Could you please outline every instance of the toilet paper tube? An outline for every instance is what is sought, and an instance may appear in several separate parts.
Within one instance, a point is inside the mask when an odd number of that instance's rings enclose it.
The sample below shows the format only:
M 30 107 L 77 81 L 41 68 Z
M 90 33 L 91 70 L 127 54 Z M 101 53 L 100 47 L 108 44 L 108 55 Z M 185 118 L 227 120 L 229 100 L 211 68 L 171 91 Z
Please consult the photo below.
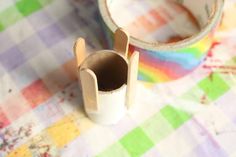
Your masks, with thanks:
M 138 69 L 139 59 L 139 52 L 135 52 L 128 58 L 127 58 L 129 39 L 129 34 L 122 29 L 117 29 L 115 33 L 114 50 L 103 50 L 97 51 L 87 56 L 86 55 L 86 41 L 82 38 L 78 38 L 74 44 L 73 48 L 77 66 L 77 73 L 80 86 L 82 90 L 83 100 L 85 110 L 89 118 L 95 122 L 100 124 L 107 125 L 116 124 L 124 115 L 127 109 L 128 109 L 134 104 L 136 89 Z

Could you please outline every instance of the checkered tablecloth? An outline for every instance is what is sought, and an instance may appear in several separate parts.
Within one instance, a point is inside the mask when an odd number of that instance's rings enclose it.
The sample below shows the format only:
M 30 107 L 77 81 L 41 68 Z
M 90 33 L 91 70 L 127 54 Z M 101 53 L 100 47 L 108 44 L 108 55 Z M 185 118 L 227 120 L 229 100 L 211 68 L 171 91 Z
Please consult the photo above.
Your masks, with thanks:
M 159 84 L 152 86 L 143 83 L 139 83 L 136 103 L 127 114 L 116 126 L 104 126 L 98 125 L 89 120 L 84 113 L 82 103 L 80 90 L 77 84 L 75 69 L 75 63 L 73 59 L 72 46 L 76 38 L 80 36 L 86 38 L 89 50 L 98 50 L 102 48 L 101 40 L 102 32 L 97 20 L 98 16 L 97 8 L 93 0 L 78 0 L 76 8 L 69 0 L 0 0 L 0 157 L 6 156 L 11 157 L 88 157 L 92 156 L 107 157 L 128 157 L 132 156 L 161 157 L 236 157 L 236 49 L 236 0 L 226 0 L 224 17 L 221 25 L 216 34 L 214 43 L 205 62 L 195 71 L 190 75 L 178 80 L 163 84 Z

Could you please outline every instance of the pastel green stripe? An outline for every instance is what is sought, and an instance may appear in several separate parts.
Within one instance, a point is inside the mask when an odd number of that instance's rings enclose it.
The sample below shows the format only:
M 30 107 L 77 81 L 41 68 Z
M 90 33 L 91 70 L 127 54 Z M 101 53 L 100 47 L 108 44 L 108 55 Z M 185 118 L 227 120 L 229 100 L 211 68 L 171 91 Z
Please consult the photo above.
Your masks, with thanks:
M 42 6 L 45 6 L 51 3 L 53 0 L 38 0 Z
M 189 100 L 195 102 L 201 103 L 208 104 L 214 101 L 230 90 L 230 86 L 228 85 L 233 85 L 234 83 L 228 77 L 228 75 L 224 76 L 222 76 L 216 72 L 214 72 L 214 74 L 209 76 L 202 80 L 195 86 L 192 88 L 187 92 L 181 96 L 182 99 Z
M 157 143 L 166 137 L 174 131 L 173 127 L 170 124 L 163 116 L 161 113 L 157 113 L 142 124 L 142 127 L 145 132 L 153 142 Z
M 232 60 L 233 63 L 236 64 L 236 58 L 235 56 Z
M 25 17 L 30 15 L 35 12 L 41 9 L 45 6 L 52 2 L 52 0 L 18 0 L 15 5 L 11 6 L 0 12 L 0 32 L 3 31 L 10 26 L 13 25 Z
M 156 144 L 168 136 L 178 128 L 192 118 L 192 115 L 188 114 L 188 113 L 178 109 L 176 109 L 171 106 L 167 105 L 161 109 L 159 113 L 157 113 L 144 122 L 141 126 L 134 129 L 117 142 L 109 147 L 98 156 L 101 157 L 108 157 L 112 156 L 117 153 L 121 156 L 124 154 L 125 157 L 129 155 L 129 156 L 134 157 L 143 155 L 146 152 Z M 199 82 L 198 87 L 202 88 L 198 90 L 196 86 L 187 92 L 184 97 L 194 91 L 194 95 L 196 94 L 200 96 L 202 94 L 201 89 L 206 91 L 206 90 L 210 89 L 214 91 L 213 93 L 208 93 L 208 96 L 213 100 L 220 97 L 230 89 L 230 88 L 225 82 L 218 74 L 214 74 L 212 80 L 209 80 L 209 77 L 206 78 Z M 200 102 L 199 98 L 194 100 L 195 101 Z M 220 89 L 218 91 L 215 89 Z M 141 142 L 144 141 L 144 143 Z M 123 148 L 120 147 L 123 146 Z M 236 62 L 236 57 L 235 60 Z
M 127 152 L 128 152 L 129 156 L 134 157 L 142 156 L 142 155 L 150 149 L 161 140 L 168 136 L 170 134 L 176 129 L 182 125 L 185 122 L 191 118 L 191 116 L 185 112 L 175 109 L 171 106 L 167 105 L 158 113 L 153 116 L 143 123 L 141 126 L 134 129 L 126 135 L 116 143 L 106 149 L 106 150 L 97 156 L 102 157 L 108 157 L 112 154 L 114 154 L 118 151 L 121 150 L 120 154 L 126 154 L 127 157 L 126 151 Z M 120 148 L 120 147 L 119 142 L 123 147 L 125 149 Z
M 10 6 L 10 7 L 6 9 L 2 12 L 0 14 L 0 25 L 2 26 L 2 30 L 3 30 L 11 25 L 15 23 L 21 19 L 23 18 L 21 14 L 19 12 L 15 6 Z
M 230 88 L 225 81 L 221 78 L 219 74 L 215 73 L 213 73 L 213 74 L 203 80 L 198 83 L 198 86 L 205 92 L 206 96 L 212 100 L 213 101 L 217 99 L 227 92 Z
M 17 1 L 16 6 L 19 11 L 23 16 L 27 16 L 31 14 L 36 11 L 40 10 L 42 7 L 42 6 L 39 2 L 38 0 L 19 0 L 21 1 Z
M 141 156 L 143 154 L 148 150 L 154 146 L 154 144 L 150 139 L 140 127 L 138 127 L 136 128 L 127 134 L 119 141 L 127 151 L 128 152 L 130 156 L 135 157 Z
M 211 101 L 207 96 L 206 98 L 204 91 L 201 89 L 196 85 L 187 92 L 183 94 L 180 98 L 186 100 L 193 102 L 208 104 L 212 102 Z
M 4 29 L 3 25 L 0 23 L 0 31 L 1 33 Z
M 165 117 L 167 121 L 171 124 L 174 129 L 177 129 L 179 127 L 185 122 L 191 118 L 191 115 L 183 111 L 175 109 L 174 108 L 170 106 L 167 106 L 165 107 L 160 111 L 163 116 L 164 117 Z

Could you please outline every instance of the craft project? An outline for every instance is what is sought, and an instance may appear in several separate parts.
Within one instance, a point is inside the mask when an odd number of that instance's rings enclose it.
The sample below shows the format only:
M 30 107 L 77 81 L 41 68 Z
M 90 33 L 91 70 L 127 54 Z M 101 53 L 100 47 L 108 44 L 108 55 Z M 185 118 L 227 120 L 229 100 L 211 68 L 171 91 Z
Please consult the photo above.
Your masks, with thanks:
M 98 0 L 99 8 L 101 16 L 101 23 L 104 29 L 106 41 L 107 45 L 111 46 L 114 32 L 119 26 L 130 32 L 131 38 L 130 36 L 129 55 L 136 51 L 140 51 L 139 80 L 141 80 L 153 83 L 171 81 L 182 77 L 192 72 L 203 62 L 212 44 L 214 32 L 221 19 L 224 1 L 222 0 L 203 0 L 199 1 L 193 0 L 124 0 Z
M 128 34 L 121 29 L 117 29 L 115 33 L 114 50 L 102 50 L 94 53 L 86 57 L 85 40 L 81 38 L 77 40 L 74 46 L 74 51 L 77 62 L 78 71 L 78 75 L 82 89 L 85 110 L 89 118 L 94 121 L 98 123 L 107 125 L 116 123 L 125 115 L 126 109 L 130 107 L 133 103 L 135 95 L 135 86 L 136 86 L 138 70 L 139 54 L 137 51 L 133 53 L 129 59 L 127 57 L 128 50 L 129 38 Z

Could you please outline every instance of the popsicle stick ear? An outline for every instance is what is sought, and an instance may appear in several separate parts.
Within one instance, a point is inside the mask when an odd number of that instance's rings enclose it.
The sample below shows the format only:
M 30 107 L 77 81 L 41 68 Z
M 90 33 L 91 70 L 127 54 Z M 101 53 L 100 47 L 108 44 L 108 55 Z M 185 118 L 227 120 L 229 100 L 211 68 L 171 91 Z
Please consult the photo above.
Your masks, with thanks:
M 127 57 L 128 52 L 129 40 L 129 36 L 127 32 L 126 32 L 121 28 L 120 28 L 116 30 L 114 38 L 114 50 L 119 53 L 126 57 Z
M 74 54 L 76 58 L 77 66 L 78 67 L 79 67 L 81 63 L 82 63 L 86 56 L 86 49 L 85 40 L 83 38 L 79 38 L 75 43 L 73 48 L 74 50 Z
M 85 110 L 90 112 L 94 112 L 98 111 L 98 90 L 97 79 L 95 73 L 89 69 L 82 69 L 80 72 L 80 76 L 82 89 L 83 97 L 84 102 Z
M 139 52 L 137 51 L 135 51 L 131 56 L 129 61 L 128 70 L 127 88 L 126 99 L 126 104 L 128 108 L 133 104 L 135 98 L 137 82 L 138 73 L 139 57 Z

